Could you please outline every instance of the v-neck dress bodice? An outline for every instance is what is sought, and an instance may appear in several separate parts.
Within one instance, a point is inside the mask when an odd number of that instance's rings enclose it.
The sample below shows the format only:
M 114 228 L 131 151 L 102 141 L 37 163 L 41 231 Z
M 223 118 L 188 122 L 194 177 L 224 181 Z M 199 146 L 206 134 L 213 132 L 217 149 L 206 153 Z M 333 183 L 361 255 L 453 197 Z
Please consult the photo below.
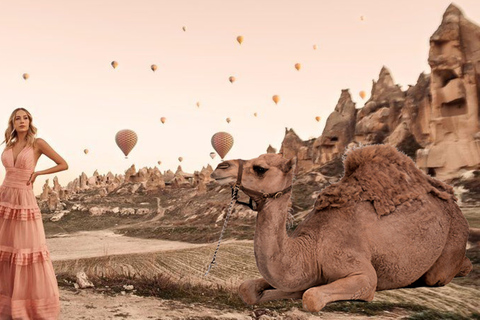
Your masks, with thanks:
M 0 157 L 6 172 L 4 180 L 0 188 L 0 320 L 7 319 L 57 319 L 60 311 L 58 286 L 46 241 L 41 213 L 33 192 L 32 184 L 26 185 L 36 166 L 33 147 L 27 145 L 18 155 L 14 162 L 12 148 L 5 149 Z
M 4 181 L 2 185 L 17 188 L 31 189 L 33 185 L 26 185 L 29 179 L 35 168 L 34 149 L 30 146 L 25 146 L 16 157 L 18 158 L 14 160 L 13 156 L 13 149 L 11 148 L 5 150 L 2 154 L 1 159 L 6 171 L 6 175 Z

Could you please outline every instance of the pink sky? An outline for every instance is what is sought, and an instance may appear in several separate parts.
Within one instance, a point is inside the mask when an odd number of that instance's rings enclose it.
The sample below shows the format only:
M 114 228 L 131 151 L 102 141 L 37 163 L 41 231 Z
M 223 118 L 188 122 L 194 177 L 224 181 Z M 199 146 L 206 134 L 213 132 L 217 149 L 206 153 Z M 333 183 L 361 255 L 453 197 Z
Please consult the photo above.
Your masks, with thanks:
M 179 155 L 185 159 L 181 164 L 185 172 L 193 172 L 208 164 L 216 166 L 221 159 L 210 160 L 210 138 L 216 131 L 228 131 L 234 136 L 235 145 L 226 158 L 253 158 L 266 151 L 269 144 L 279 149 L 286 127 L 293 128 L 302 139 L 320 136 L 327 117 L 333 111 L 342 89 L 349 88 L 358 109 L 365 103 L 358 94 L 361 89 L 370 92 L 372 80 L 376 79 L 382 66 L 388 67 L 397 83 L 405 88 L 416 81 L 421 72 L 431 72 L 428 63 L 429 38 L 438 27 L 449 1 L 438 0 L 418 1 L 316 1 L 227 1 L 223 0 L 181 1 L 24 1 L 0 2 L 0 96 L 2 135 L 12 109 L 22 106 L 32 112 L 39 135 L 68 161 L 70 170 L 56 174 L 63 186 L 84 172 L 90 177 L 97 168 L 100 173 L 123 173 L 130 165 L 154 167 L 161 160 L 160 170 L 177 170 Z M 137 145 L 126 160 L 114 142 L 115 132 L 127 128 L 136 131 L 139 137 Z M 480 25 L 480 0 L 464 0 L 455 2 L 469 20 Z M 37 177 L 35 194 L 40 192 L 45 179 L 52 181 L 54 175 Z M 43 156 L 37 165 L 37 171 L 54 165 Z M 277 93 L 282 100 L 276 106 L 271 99 Z M 244 35 L 242 46 L 235 41 L 238 35 Z M 115 71 L 110 64 L 113 59 L 120 63 Z M 21 78 L 24 72 L 31 74 L 27 82 Z M 150 69 L 151 63 L 159 67 L 154 74 Z M 227 80 L 232 74 L 237 80 L 232 84 Z M 294 67 L 296 62 L 303 64 L 299 72 Z M 159 121 L 162 116 L 168 117 L 165 125 Z M 4 169 L 0 168 L 0 180 L 4 178 Z M 87 156 L 83 152 L 85 147 L 91 150 Z M 233 120 L 229 125 L 225 120 L 228 116 Z M 318 123 L 314 116 L 322 116 Z

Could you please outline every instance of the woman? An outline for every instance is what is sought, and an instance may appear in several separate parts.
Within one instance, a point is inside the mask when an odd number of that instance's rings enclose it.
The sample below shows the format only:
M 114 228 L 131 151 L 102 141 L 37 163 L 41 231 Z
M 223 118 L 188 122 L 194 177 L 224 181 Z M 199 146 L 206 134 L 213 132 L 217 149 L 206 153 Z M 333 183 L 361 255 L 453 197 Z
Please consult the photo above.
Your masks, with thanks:
M 33 184 L 37 176 L 57 172 L 68 169 L 68 165 L 63 158 L 59 155 L 42 139 L 35 139 L 37 129 L 32 123 L 32 115 L 25 108 L 16 108 L 11 115 L 5 135 L 6 146 L 1 156 L 1 160 L 6 170 L 6 176 L 0 188 L 0 319 L 57 319 L 60 311 L 58 286 L 46 242 L 41 214 L 33 192 Z M 58 164 L 50 169 L 34 172 L 35 166 L 42 153 Z

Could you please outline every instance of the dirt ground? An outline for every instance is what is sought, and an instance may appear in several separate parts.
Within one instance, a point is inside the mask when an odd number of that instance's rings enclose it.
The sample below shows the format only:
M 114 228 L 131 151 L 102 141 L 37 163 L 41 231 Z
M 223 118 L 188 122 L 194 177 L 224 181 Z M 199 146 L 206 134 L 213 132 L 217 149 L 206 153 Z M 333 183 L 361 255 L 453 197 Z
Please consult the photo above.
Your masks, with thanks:
M 133 319 L 137 320 L 148 319 L 160 320 L 167 319 L 175 320 L 186 319 L 226 319 L 230 320 L 273 319 L 305 320 L 318 319 L 347 319 L 360 320 L 373 319 L 370 317 L 339 313 L 328 313 L 322 312 L 315 314 L 307 313 L 297 309 L 293 310 L 281 315 L 261 308 L 253 309 L 251 311 L 242 313 L 230 310 L 220 310 L 194 304 L 185 304 L 177 301 L 160 299 L 149 297 L 141 297 L 130 294 L 115 296 L 115 297 L 94 293 L 87 289 L 76 292 L 63 289 L 60 291 L 61 309 L 61 320 L 73 320 L 82 319 L 86 320 L 101 319 Z M 375 319 L 397 319 L 407 314 L 400 312 L 385 312 L 385 316 L 376 316 Z
M 47 245 L 50 251 L 52 261 L 67 260 L 125 254 L 140 253 L 159 251 L 174 250 L 197 247 L 202 245 L 181 242 L 150 239 L 144 239 L 128 237 L 117 234 L 110 230 L 106 230 L 88 231 L 84 231 L 66 234 L 58 234 L 47 239 Z
M 255 278 L 259 275 L 255 265 L 253 253 L 253 241 L 225 241 L 220 248 L 218 259 L 220 263 L 213 268 L 209 276 L 204 278 L 205 266 L 210 260 L 216 244 L 202 245 L 169 241 L 131 238 L 115 234 L 110 230 L 81 232 L 69 235 L 55 236 L 46 240 L 50 249 L 56 272 L 68 270 L 74 274 L 79 270 L 88 270 L 89 266 L 93 266 L 93 270 L 102 270 L 99 266 L 108 264 L 109 269 L 120 274 L 125 269 L 137 271 L 142 274 L 150 274 L 158 272 L 171 274 L 181 278 L 187 275 L 196 281 L 206 281 L 225 284 L 237 283 L 247 278 Z M 64 287 L 60 289 L 61 311 L 61 319 L 197 319 L 297 319 L 301 320 L 318 319 L 400 319 L 412 313 L 399 307 L 389 311 L 384 311 L 374 317 L 342 312 L 322 312 L 314 314 L 295 309 L 281 314 L 258 306 L 247 308 L 243 311 L 219 309 L 203 304 L 189 304 L 174 300 L 167 300 L 151 297 L 141 297 L 129 292 L 113 296 L 95 292 L 91 289 L 78 290 Z M 480 290 L 461 286 L 452 283 L 444 287 L 434 288 L 400 289 L 376 293 L 374 302 L 409 303 L 424 306 L 433 310 L 466 314 L 480 310 Z

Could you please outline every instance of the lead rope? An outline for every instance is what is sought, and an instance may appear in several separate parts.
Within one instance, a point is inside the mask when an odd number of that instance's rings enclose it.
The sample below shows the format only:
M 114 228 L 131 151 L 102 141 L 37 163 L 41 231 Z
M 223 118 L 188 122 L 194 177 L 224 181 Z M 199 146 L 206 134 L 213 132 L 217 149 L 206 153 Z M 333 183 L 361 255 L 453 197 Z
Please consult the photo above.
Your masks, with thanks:
M 204 276 L 208 276 L 207 275 L 213 266 L 216 262 L 216 256 L 219 249 L 222 238 L 227 225 L 228 220 L 233 208 L 233 206 L 237 199 L 238 191 L 239 190 L 237 184 L 235 184 L 235 185 L 232 189 L 232 197 L 227 214 L 225 218 L 223 227 L 221 231 L 217 246 L 212 259 Z
M 294 207 L 293 203 L 294 199 L 293 194 L 293 185 L 296 179 L 295 173 L 296 167 L 297 162 L 296 161 L 292 167 L 292 179 L 291 184 L 292 188 L 291 190 L 289 202 L 292 205 L 290 206 L 292 207 L 288 208 L 287 225 L 287 230 L 293 229 L 295 219 L 293 215 L 294 211 Z

